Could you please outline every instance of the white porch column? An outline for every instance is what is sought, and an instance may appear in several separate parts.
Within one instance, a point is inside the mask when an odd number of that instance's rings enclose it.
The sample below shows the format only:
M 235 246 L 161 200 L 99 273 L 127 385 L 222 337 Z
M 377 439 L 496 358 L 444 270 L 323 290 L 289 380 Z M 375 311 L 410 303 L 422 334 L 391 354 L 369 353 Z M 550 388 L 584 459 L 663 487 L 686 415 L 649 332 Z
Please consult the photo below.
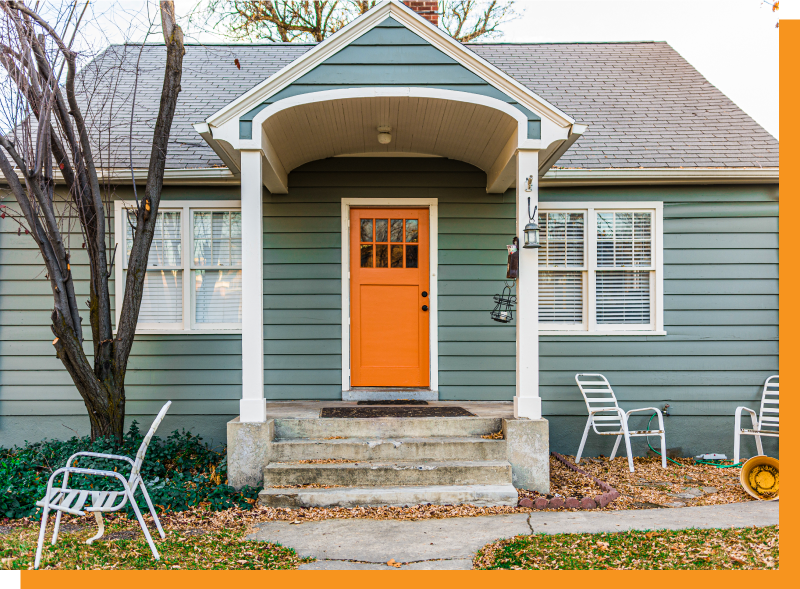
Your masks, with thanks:
M 242 398 L 240 402 L 240 422 L 266 422 L 266 404 L 264 396 L 263 278 L 263 188 L 262 177 L 264 158 L 260 150 L 242 150 L 241 155 L 241 202 L 242 224 Z
M 538 249 L 523 249 L 524 237 L 524 227 L 529 222 L 528 207 L 529 197 L 531 214 L 538 203 L 538 152 L 534 150 L 518 150 L 516 156 L 516 171 L 517 235 L 519 239 L 519 277 L 517 283 L 516 358 L 516 392 L 514 400 L 514 416 L 540 420 L 542 416 L 541 401 L 539 394 L 539 351 L 538 328 Z M 528 177 L 532 178 L 529 189 Z

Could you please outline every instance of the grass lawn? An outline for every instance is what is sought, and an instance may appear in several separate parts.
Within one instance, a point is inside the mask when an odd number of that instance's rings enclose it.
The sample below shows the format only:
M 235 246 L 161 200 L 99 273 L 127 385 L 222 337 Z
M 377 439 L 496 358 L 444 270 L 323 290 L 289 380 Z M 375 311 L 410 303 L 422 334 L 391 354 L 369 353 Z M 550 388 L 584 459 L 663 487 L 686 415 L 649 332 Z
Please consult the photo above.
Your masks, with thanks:
M 521 536 L 495 542 L 484 547 L 475 558 L 474 567 L 482 569 L 585 569 L 778 569 L 779 557 L 779 527 L 774 526 L 761 528 L 664 531 L 643 532 L 639 531 L 597 534 L 540 534 Z
M 245 528 L 214 530 L 193 529 L 187 530 L 165 529 L 166 539 L 161 540 L 154 528 L 150 529 L 162 558 L 158 561 L 154 560 L 148 545 L 134 521 L 129 524 L 123 520 L 107 524 L 105 537 L 91 545 L 85 544 L 85 540 L 95 534 L 97 527 L 87 526 L 70 533 L 60 533 L 57 544 L 53 547 L 49 542 L 52 532 L 52 523 L 48 528 L 41 565 L 43 569 L 295 569 L 300 564 L 314 559 L 300 559 L 294 550 L 270 543 L 244 540 L 246 533 Z M 0 569 L 27 569 L 33 566 L 39 527 L 33 526 L 15 527 L 0 536 Z

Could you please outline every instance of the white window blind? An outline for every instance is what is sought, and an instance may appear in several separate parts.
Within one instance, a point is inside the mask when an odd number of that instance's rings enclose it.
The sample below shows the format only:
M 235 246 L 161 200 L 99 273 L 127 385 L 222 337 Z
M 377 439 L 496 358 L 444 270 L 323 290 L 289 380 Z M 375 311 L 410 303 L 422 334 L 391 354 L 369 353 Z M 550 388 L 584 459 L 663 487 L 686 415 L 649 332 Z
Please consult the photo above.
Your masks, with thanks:
M 138 319 L 138 324 L 180 324 L 183 319 L 183 276 L 181 256 L 181 211 L 159 211 L 157 215 L 154 234 L 149 253 L 143 288 L 143 294 Z M 135 214 L 130 211 L 126 231 L 125 266 L 126 270 L 133 239 L 133 225 L 135 221 Z
M 539 323 L 579 325 L 583 323 L 583 277 L 585 265 L 585 212 L 540 212 L 539 217 L 541 247 L 539 251 Z
M 623 325 L 650 324 L 652 251 L 652 212 L 603 211 L 597 213 L 596 320 L 598 324 L 614 324 Z
M 241 232 L 241 213 L 237 211 L 195 211 L 193 217 L 193 262 L 195 322 L 199 324 L 220 324 L 241 323 L 242 317 Z

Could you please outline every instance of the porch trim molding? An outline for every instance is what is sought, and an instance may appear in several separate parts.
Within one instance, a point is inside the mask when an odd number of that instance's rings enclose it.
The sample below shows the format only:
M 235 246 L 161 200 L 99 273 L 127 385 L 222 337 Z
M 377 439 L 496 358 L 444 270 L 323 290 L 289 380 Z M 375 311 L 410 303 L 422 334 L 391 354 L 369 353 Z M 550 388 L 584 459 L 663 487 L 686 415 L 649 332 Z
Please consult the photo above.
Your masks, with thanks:
M 430 373 L 430 390 L 439 391 L 438 372 L 438 198 L 384 198 L 378 197 L 356 198 L 347 197 L 341 199 L 341 226 L 342 244 L 341 248 L 342 315 L 342 392 L 352 390 L 350 383 L 350 233 L 349 219 L 351 207 L 422 208 L 429 208 L 430 292 L 429 333 Z

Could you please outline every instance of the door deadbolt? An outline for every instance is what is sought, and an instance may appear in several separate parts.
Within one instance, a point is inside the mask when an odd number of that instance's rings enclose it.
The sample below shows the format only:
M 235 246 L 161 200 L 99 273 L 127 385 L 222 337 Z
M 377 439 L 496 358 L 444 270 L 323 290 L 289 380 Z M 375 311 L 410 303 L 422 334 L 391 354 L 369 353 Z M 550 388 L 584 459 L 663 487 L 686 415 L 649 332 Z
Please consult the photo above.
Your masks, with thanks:
M 424 298 L 428 296 L 428 295 L 427 291 L 423 291 L 421 294 L 422 297 Z

